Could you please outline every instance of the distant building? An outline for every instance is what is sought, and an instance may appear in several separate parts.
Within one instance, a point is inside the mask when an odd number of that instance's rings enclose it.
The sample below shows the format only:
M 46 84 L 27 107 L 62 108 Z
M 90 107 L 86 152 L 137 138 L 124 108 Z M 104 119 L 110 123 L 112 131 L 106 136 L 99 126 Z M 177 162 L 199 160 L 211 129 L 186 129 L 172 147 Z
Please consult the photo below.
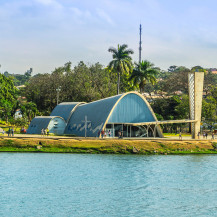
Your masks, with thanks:
M 27 74 L 31 76 L 33 71 L 33 69 L 31 68 L 25 72 L 27 73 Z
M 18 90 L 22 88 L 25 88 L 27 86 L 23 85 L 18 85 L 20 86 L 16 86 L 16 87 Z
M 17 109 L 14 116 L 15 119 L 22 118 L 22 113 L 20 109 Z
M 217 74 L 217 69 L 215 68 L 210 68 L 209 71 L 213 74 Z

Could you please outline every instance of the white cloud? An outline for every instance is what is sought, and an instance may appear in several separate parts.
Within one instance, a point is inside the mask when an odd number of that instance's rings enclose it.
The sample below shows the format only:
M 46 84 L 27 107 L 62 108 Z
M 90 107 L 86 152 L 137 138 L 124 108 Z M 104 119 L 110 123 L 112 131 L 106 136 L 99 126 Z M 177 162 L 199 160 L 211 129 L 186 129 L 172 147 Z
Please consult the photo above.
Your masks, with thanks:
M 89 18 L 87 19 L 91 18 L 91 14 L 89 10 L 83 10 L 83 11 L 76 7 L 70 7 L 69 9 L 73 14 L 73 16 L 79 18 L 79 19 L 82 18 L 84 18 L 82 19 Z
M 58 1 L 54 0 L 35 0 L 36 2 L 46 6 L 51 6 L 57 8 L 62 8 L 63 7 Z
M 98 16 L 104 20 L 111 25 L 114 25 L 114 23 L 110 16 L 103 10 L 98 8 L 97 11 Z
M 73 13 L 75 16 L 79 16 L 79 17 L 83 15 L 81 14 L 83 14 L 81 10 L 75 7 L 71 7 L 70 9 Z
M 53 0 L 37 0 L 35 1 L 45 5 L 55 4 L 57 2 Z

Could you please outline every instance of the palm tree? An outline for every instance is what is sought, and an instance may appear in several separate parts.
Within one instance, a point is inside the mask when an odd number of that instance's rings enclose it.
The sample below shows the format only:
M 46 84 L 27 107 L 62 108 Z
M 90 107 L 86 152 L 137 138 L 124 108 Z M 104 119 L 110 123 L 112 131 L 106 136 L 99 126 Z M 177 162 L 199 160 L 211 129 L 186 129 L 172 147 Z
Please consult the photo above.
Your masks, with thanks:
M 133 50 L 129 49 L 127 49 L 128 45 L 124 44 L 122 45 L 118 45 L 118 48 L 111 47 L 107 50 L 112 53 L 113 60 L 110 62 L 108 67 L 114 72 L 117 73 L 118 77 L 117 84 L 117 94 L 119 94 L 120 82 L 120 75 L 125 73 L 129 73 L 132 69 L 132 59 L 130 55 L 134 53 Z
M 136 63 L 136 67 L 134 68 L 132 73 L 129 79 L 134 81 L 134 85 L 139 85 L 140 93 L 142 93 L 147 82 L 150 82 L 152 85 L 156 83 L 156 76 L 159 72 L 159 70 L 155 68 L 154 69 L 154 64 L 146 60 L 139 63 Z

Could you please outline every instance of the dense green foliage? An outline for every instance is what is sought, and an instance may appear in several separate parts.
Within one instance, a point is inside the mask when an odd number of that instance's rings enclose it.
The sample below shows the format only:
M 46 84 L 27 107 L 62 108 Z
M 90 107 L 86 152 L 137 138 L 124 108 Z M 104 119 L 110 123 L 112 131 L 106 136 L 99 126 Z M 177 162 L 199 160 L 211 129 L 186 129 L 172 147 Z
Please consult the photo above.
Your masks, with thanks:
M 9 117 L 10 118 L 13 114 L 13 113 L 16 109 L 17 103 L 17 92 L 12 79 L 0 74 L 0 116 L 4 118 L 7 122 Z
M 13 80 L 10 78 L 8 78 L 2 74 L 0 74 L 0 98 L 1 100 L 5 100 L 12 101 L 16 99 L 16 88 L 14 86 Z
M 30 79 L 31 75 L 31 73 L 26 72 L 24 75 L 20 74 L 9 74 L 8 72 L 4 72 L 4 75 L 7 77 L 9 77 L 13 79 L 15 87 L 16 86 L 23 85 Z
M 148 61 L 143 61 L 139 64 L 135 63 L 133 66 L 131 55 L 134 52 L 125 45 L 118 45 L 117 49 L 112 47 L 108 49 L 112 54 L 112 59 L 107 68 L 98 63 L 88 65 L 81 61 L 76 66 L 72 67 L 71 62 L 68 62 L 63 66 L 56 68 L 52 73 L 38 74 L 32 77 L 28 72 L 23 75 L 12 75 L 8 73 L 0 74 L 0 119 L 21 126 L 30 122 L 35 115 L 49 115 L 58 102 L 89 102 L 115 95 L 117 86 L 117 92 L 127 92 L 133 90 L 137 90 L 142 93 L 148 93 L 147 98 L 151 105 L 159 120 L 189 119 L 188 78 L 187 74 L 192 70 L 201 71 L 205 71 L 204 88 L 204 92 L 202 108 L 202 113 L 203 127 L 212 129 L 217 121 L 217 75 L 208 70 L 204 70 L 201 66 L 196 66 L 191 69 L 181 66 L 170 66 L 167 71 L 161 70 Z M 13 119 L 15 113 L 17 109 L 21 110 L 23 118 L 18 120 Z M 18 90 L 15 85 L 25 84 L 25 87 Z M 171 127 L 175 130 L 183 125 L 175 125 Z M 168 131 L 167 125 L 163 128 Z
M 36 105 L 35 103 L 22 101 L 20 96 L 19 95 L 19 91 L 14 85 L 13 77 L 9 76 L 9 78 L 2 74 L 0 74 L 0 117 L 7 122 L 9 121 L 12 123 L 16 123 L 14 119 L 15 112 L 19 109 L 21 109 L 23 116 L 23 120 L 18 121 L 17 120 L 17 124 L 22 123 L 22 125 L 24 125 L 28 122 L 37 114 L 38 114 L 38 110 Z
M 57 104 L 57 88 L 60 88 L 59 99 L 60 102 L 88 102 L 115 95 L 115 80 L 113 75 L 111 74 L 98 63 L 88 66 L 82 62 L 81 62 L 76 66 L 72 69 L 70 61 L 62 67 L 57 68 L 50 74 L 39 74 L 31 78 L 22 94 L 27 98 L 27 101 L 33 101 L 37 106 L 39 110 L 45 114 L 49 114 Z
M 169 68 L 168 72 L 161 72 L 157 79 L 159 79 L 158 83 L 150 88 L 150 85 L 144 88 L 146 92 L 153 92 L 159 96 L 157 99 L 152 100 L 152 104 L 153 110 L 157 113 L 156 116 L 162 120 L 189 119 L 188 84 L 188 78 L 187 74 L 191 70 L 183 67 L 175 67 L 173 66 Z M 217 80 L 217 75 L 206 71 L 201 67 L 197 66 L 190 69 L 193 70 L 205 71 L 204 84 L 204 91 L 202 107 L 202 111 L 203 129 L 211 129 L 213 124 L 217 122 L 217 86 L 216 88 Z M 180 125 L 174 125 L 175 129 Z

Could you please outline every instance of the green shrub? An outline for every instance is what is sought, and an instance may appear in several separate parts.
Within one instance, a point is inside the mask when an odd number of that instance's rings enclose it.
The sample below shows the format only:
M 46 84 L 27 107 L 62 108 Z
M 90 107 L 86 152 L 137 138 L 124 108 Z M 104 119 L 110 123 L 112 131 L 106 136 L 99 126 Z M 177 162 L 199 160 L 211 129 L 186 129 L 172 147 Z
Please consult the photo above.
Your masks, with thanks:
M 5 125 L 6 125 L 6 121 L 0 120 L 0 124 Z
M 213 149 L 217 149 L 217 143 L 215 142 L 213 142 L 212 145 Z

